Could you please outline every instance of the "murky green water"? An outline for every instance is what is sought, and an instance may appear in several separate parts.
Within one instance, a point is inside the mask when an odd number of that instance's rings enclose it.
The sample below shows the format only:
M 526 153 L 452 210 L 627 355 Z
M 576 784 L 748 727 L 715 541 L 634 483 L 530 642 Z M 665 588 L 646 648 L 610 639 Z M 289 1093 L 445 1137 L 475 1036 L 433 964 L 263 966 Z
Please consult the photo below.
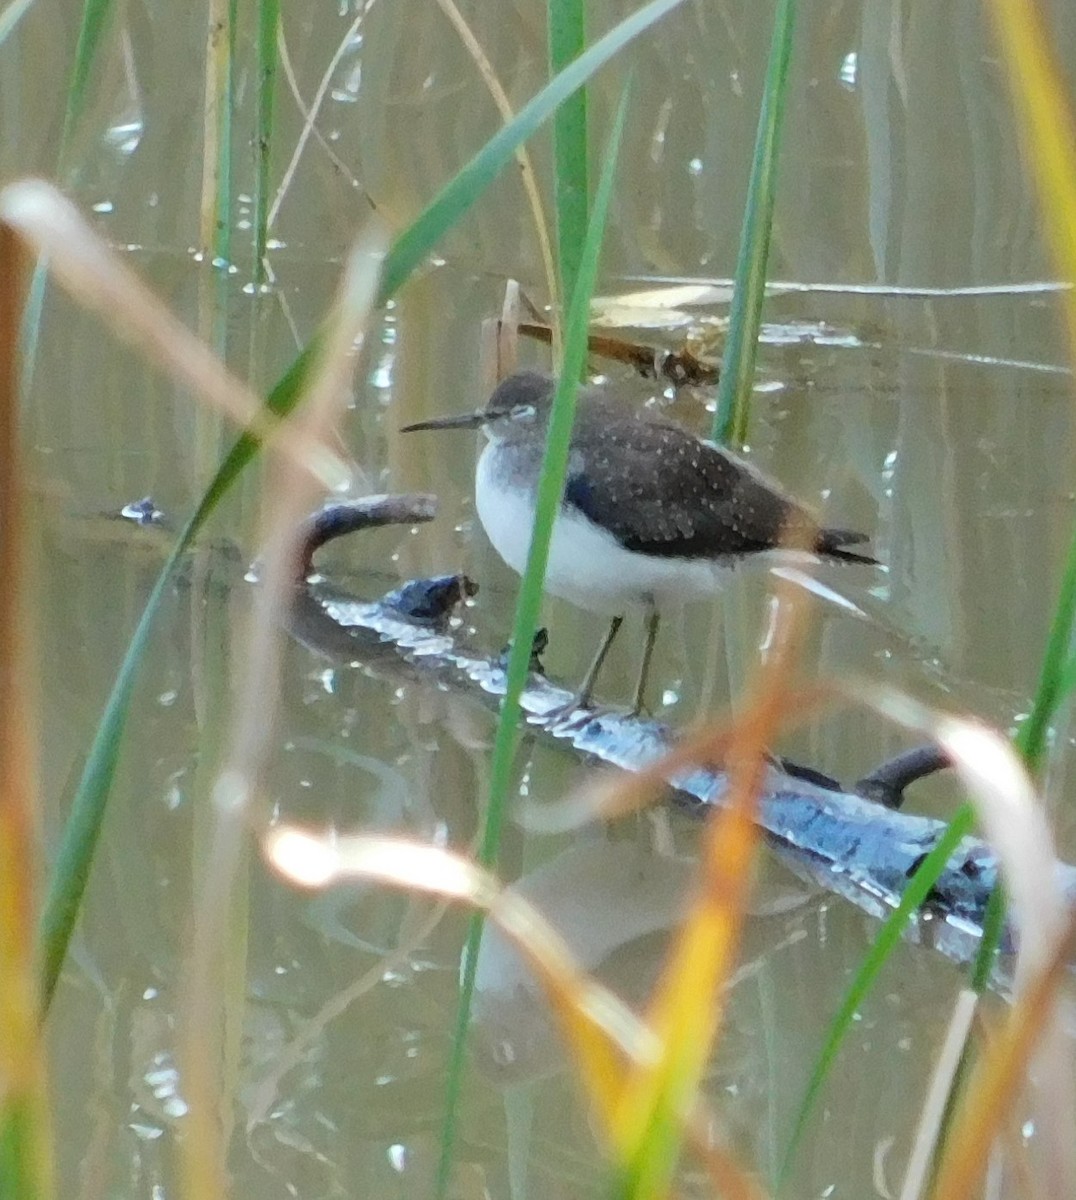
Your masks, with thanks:
M 1008 727 L 1029 702 L 1073 511 L 1071 385 L 1049 294 L 912 297 L 806 293 L 773 299 L 750 446 L 758 462 L 840 522 L 870 531 L 888 573 L 855 578 L 872 623 L 821 612 L 805 654 L 812 674 L 877 678 Z M 215 330 L 234 368 L 264 388 L 280 374 L 327 304 L 344 248 L 373 203 L 394 222 L 406 221 L 497 125 L 484 85 L 434 4 L 289 7 L 286 44 L 305 105 L 343 42 L 317 121 L 320 134 L 369 194 L 351 185 L 312 138 L 278 210 L 272 294 L 251 296 L 248 235 L 253 69 L 241 67 L 232 275 L 196 260 L 203 31 L 189 10 L 124 10 L 114 23 L 70 160 L 69 190 L 192 326 Z M 193 563 L 169 597 L 141 677 L 118 781 L 82 922 L 50 1022 L 61 1195 L 172 1197 L 184 1105 L 174 1055 L 192 889 L 206 851 L 208 790 L 225 723 L 254 540 L 255 492 L 247 490 L 214 526 L 220 544 Z M 1003 78 L 977 4 L 866 3 L 802 5 L 771 274 L 795 281 L 933 288 L 1018 284 L 1051 278 L 1011 127 Z M 319 900 L 294 894 L 252 859 L 247 918 L 232 940 L 239 981 L 229 1064 L 237 1095 L 230 1158 L 236 1197 L 431 1195 L 465 919 L 367 888 Z M 50 289 L 26 418 L 40 630 L 44 828 L 53 847 L 90 737 L 167 542 L 103 514 L 148 494 L 177 523 L 190 511 L 228 439 L 210 418 Z M 399 577 L 465 567 L 484 587 L 470 615 L 480 641 L 499 649 L 509 626 L 514 582 L 472 524 L 469 440 L 400 439 L 405 420 L 470 407 L 480 399 L 479 329 L 512 274 L 540 291 L 534 238 L 516 181 L 509 172 L 386 316 L 357 383 L 344 435 L 372 490 L 435 490 L 443 517 L 414 534 L 378 533 L 326 556 L 327 569 L 373 595 Z M 734 260 L 769 27 L 768 8 L 688 3 L 632 54 L 637 80 L 603 268 L 604 291 L 641 286 L 655 276 L 728 276 Z M 334 665 L 291 643 L 286 653 L 270 799 L 288 818 L 472 842 L 486 796 L 490 718 Z M 776 1165 L 825 1026 L 874 928 L 841 902 L 813 896 L 772 861 L 764 865 L 724 1038 L 706 1085 L 729 1142 L 763 1171 Z M 512 958 L 492 939 L 480 964 L 474 1063 L 468 1074 L 455 1191 L 462 1196 L 574 1197 L 603 1190 L 598 1142 L 540 1001 Z M 959 974 L 925 950 L 897 953 L 835 1071 L 788 1196 L 893 1195 Z M 574 938 L 586 963 L 633 999 L 646 993 L 690 870 L 696 829 L 671 815 L 554 839 L 509 824 L 501 862 Z M 36 6 L 0 51 L 0 176 L 53 169 L 76 6 Z M 766 580 L 747 573 L 716 607 L 666 622 L 657 663 L 673 723 L 737 696 L 757 657 Z M 477 1 L 464 7 L 515 104 L 539 86 L 545 53 L 541 6 Z M 831 774 L 851 780 L 905 742 L 870 714 L 824 715 L 781 748 Z M 550 672 L 572 678 L 600 631 L 601 620 L 551 602 Z M 568 756 L 541 749 L 520 764 L 530 797 L 556 797 L 581 774 Z M 282 82 L 273 177 L 282 178 L 303 120 Z M 604 680 L 610 696 L 628 695 L 642 635 L 632 628 Z M 624 76 L 610 69 L 591 90 L 598 141 Z M 936 783 L 915 799 L 945 813 L 953 791 Z M 629 7 L 603 2 L 589 16 L 596 33 Z M 705 424 L 703 395 L 682 400 L 683 418 Z M 1061 16 L 1059 49 L 1076 50 L 1070 17 Z M 705 1190 L 688 1162 L 682 1194 Z M 251 28 L 242 25 L 239 58 L 249 64 Z

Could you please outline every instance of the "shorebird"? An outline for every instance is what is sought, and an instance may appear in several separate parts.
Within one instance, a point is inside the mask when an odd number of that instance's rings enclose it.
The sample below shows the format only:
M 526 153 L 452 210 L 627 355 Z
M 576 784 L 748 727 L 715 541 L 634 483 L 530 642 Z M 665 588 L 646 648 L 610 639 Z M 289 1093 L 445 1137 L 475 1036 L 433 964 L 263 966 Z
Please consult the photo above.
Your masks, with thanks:
M 742 458 L 660 415 L 634 416 L 611 387 L 582 387 L 578 393 L 565 488 L 553 529 L 545 582 L 547 592 L 611 619 L 610 627 L 582 682 L 575 704 L 588 705 L 599 671 L 628 610 L 642 610 L 646 617 L 646 642 L 632 713 L 641 712 L 662 607 L 715 594 L 732 568 L 747 558 L 802 559 L 805 554 L 781 548 L 791 541 L 826 559 L 877 566 L 875 558 L 849 549 L 868 540 L 863 533 L 820 526 L 808 510 Z M 515 373 L 500 382 L 481 411 L 421 421 L 402 431 L 481 427 L 489 438 L 475 466 L 475 500 L 479 518 L 493 546 L 509 567 L 523 574 L 535 516 L 536 494 L 556 380 L 548 374 L 528 370 Z

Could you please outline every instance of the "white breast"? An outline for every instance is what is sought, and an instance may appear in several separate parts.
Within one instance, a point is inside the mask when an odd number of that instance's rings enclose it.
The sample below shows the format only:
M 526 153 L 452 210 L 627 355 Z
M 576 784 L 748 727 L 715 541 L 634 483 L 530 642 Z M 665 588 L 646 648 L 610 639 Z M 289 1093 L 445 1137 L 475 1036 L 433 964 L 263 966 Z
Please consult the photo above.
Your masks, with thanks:
M 554 526 L 546 577 L 546 591 L 591 611 L 611 615 L 623 613 L 626 608 L 656 604 L 660 607 L 715 593 L 726 570 L 704 560 L 648 557 L 625 549 L 613 537 L 581 514 L 559 515 Z M 495 470 L 496 442 L 486 445 L 476 467 L 475 495 L 477 512 L 491 543 L 509 567 L 521 575 L 525 567 L 534 517 L 533 492 L 507 483 Z

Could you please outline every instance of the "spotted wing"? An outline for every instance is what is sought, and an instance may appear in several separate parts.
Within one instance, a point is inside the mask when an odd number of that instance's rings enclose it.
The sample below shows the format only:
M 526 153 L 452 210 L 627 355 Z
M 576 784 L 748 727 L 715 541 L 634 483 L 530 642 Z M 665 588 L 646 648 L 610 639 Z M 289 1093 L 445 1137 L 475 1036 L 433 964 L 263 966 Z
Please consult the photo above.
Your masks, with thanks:
M 606 420 L 600 434 L 589 436 L 585 452 L 573 455 L 564 501 L 609 532 L 628 550 L 663 557 L 738 557 L 774 547 L 780 540 L 788 520 L 803 511 L 745 462 L 691 436 L 677 425 L 616 417 Z

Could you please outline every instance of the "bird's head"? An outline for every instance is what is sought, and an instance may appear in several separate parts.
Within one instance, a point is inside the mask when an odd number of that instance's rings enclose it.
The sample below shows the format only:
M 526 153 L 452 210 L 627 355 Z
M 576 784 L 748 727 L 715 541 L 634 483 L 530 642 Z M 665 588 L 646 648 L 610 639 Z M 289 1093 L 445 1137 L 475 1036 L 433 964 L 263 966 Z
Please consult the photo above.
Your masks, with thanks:
M 555 380 L 547 374 L 528 370 L 514 373 L 503 380 L 494 390 L 484 408 L 473 412 L 429 419 L 403 427 L 401 432 L 409 432 L 455 428 L 484 428 L 488 436 L 494 439 L 508 438 L 534 427 L 544 428 L 551 406 L 555 390 Z

